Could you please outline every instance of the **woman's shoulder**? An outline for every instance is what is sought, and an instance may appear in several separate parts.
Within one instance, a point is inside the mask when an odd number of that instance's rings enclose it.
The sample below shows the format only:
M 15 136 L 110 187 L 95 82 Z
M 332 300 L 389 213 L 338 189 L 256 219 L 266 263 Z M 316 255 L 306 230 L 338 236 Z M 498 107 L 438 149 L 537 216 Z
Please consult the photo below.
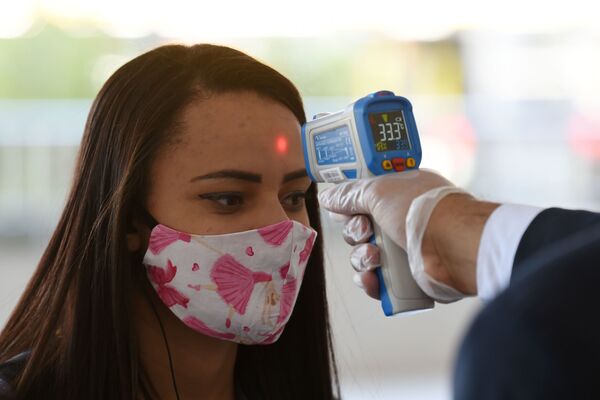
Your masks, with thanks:
M 31 352 L 27 351 L 17 355 L 5 362 L 0 364 L 0 399 L 10 399 L 14 397 L 14 392 L 13 388 L 11 384 L 14 380 L 26 361 L 30 353 Z

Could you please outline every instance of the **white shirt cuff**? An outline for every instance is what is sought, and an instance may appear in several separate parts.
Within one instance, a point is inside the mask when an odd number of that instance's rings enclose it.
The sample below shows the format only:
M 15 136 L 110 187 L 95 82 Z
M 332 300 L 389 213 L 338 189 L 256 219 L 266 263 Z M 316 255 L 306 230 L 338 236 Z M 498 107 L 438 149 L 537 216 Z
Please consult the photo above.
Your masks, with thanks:
M 509 285 L 515 255 L 519 244 L 525 231 L 533 220 L 543 209 L 538 207 L 512 204 L 503 204 L 494 211 L 486 222 L 479 247 L 477 263 L 477 280 L 478 296 L 486 302 L 491 300 Z

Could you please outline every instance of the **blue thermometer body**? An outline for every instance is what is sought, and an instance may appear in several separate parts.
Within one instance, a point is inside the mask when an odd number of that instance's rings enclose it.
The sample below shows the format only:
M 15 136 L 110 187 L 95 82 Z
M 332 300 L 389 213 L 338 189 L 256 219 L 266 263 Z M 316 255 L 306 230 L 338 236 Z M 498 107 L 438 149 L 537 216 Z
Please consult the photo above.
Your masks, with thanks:
M 302 127 L 302 142 L 307 173 L 314 182 L 331 182 L 335 183 L 418 169 L 422 154 L 420 142 L 412 107 L 408 99 L 398 96 L 389 91 L 380 91 L 362 98 L 349 105 L 343 110 L 333 113 L 318 114 Z M 380 267 L 375 270 L 379 280 L 381 303 L 385 315 L 389 316 L 405 312 L 433 308 L 434 302 L 418 286 L 412 277 L 406 252 L 385 235 L 377 225 L 373 223 L 374 235 L 371 240 L 380 248 Z

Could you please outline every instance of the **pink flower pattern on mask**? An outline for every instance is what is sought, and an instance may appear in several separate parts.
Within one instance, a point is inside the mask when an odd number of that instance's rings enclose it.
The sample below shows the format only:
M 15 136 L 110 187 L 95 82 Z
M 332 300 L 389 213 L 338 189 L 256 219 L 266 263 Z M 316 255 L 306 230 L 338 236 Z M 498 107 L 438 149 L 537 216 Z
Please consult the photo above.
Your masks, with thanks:
M 148 266 L 148 271 L 152 282 L 156 283 L 158 285 L 163 285 L 172 281 L 175 276 L 177 271 L 177 267 L 172 264 L 171 260 L 168 260 L 166 269 L 154 266 Z
M 279 272 L 281 277 L 285 282 L 283 285 L 280 300 L 280 310 L 277 321 L 278 325 L 279 323 L 286 322 L 293 308 L 296 299 L 297 293 L 297 278 L 292 278 L 286 281 L 286 279 L 290 266 L 288 262 L 285 266 L 281 267 Z
M 279 269 L 279 274 L 281 278 L 281 279 L 285 280 L 285 279 L 287 276 L 289 270 L 290 264 L 289 262 L 287 263 Z
M 155 254 L 159 254 L 162 250 L 171 244 L 179 240 L 189 243 L 191 239 L 191 235 L 174 230 L 167 227 L 163 225 L 157 225 L 153 230 L 150 239 L 148 248 L 151 252 Z
M 210 328 L 204 323 L 200 320 L 192 316 L 188 316 L 183 319 L 183 322 L 189 327 L 202 334 L 213 337 L 230 340 L 235 338 L 235 334 L 231 333 L 222 333 L 217 331 Z
M 266 242 L 274 246 L 280 246 L 285 240 L 293 227 L 293 222 L 290 220 L 286 220 L 271 226 L 259 229 L 258 232 Z
M 307 240 L 306 239 L 305 245 L 303 249 L 300 253 L 299 259 L 300 263 L 302 263 L 306 262 L 312 251 L 316 235 L 313 231 Z
M 151 235 L 148 249 L 144 258 L 148 276 L 161 300 L 182 322 L 199 333 L 220 339 L 249 344 L 267 344 L 275 342 L 281 334 L 291 314 L 299 292 L 307 261 L 314 244 L 316 232 L 296 221 L 288 220 L 263 228 L 221 235 L 197 235 L 180 232 L 157 224 Z
M 157 293 L 165 305 L 171 307 L 178 304 L 187 309 L 188 300 L 190 299 L 183 295 L 175 288 L 166 284 L 172 281 L 176 274 L 178 268 L 168 259 L 166 270 L 159 267 L 149 265 L 147 268 L 151 281 L 153 282 L 158 286 Z
M 274 332 L 270 334 L 265 335 L 261 335 L 266 337 L 265 338 L 260 344 L 271 344 L 275 342 L 279 337 L 283 331 L 285 326 L 282 326 Z
M 218 259 L 215 263 L 210 274 L 212 280 L 217 286 L 217 292 L 226 303 L 230 305 L 240 314 L 245 314 L 247 305 L 253 290 L 256 283 L 263 282 L 267 282 L 272 280 L 272 276 L 263 272 L 253 272 L 238 262 L 231 255 L 227 254 Z

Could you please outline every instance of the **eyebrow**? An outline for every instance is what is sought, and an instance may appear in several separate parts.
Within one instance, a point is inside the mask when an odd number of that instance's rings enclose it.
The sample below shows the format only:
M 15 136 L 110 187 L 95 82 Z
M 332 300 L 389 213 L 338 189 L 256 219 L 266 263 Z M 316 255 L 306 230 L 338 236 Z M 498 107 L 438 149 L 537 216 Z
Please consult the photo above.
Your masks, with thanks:
M 221 179 L 225 178 L 234 179 L 245 180 L 258 183 L 261 183 L 262 179 L 261 175 L 239 170 L 219 170 L 221 171 L 212 172 L 208 174 L 197 176 L 191 179 L 190 182 L 194 182 L 199 180 L 210 179 Z
M 244 180 L 256 183 L 262 183 L 262 176 L 259 174 L 251 173 L 246 171 L 236 170 L 221 170 L 198 176 L 191 179 L 190 182 L 194 182 L 199 180 L 212 179 L 233 179 Z M 284 175 L 282 182 L 285 183 L 297 179 L 307 177 L 307 173 L 305 169 L 300 169 Z
M 283 176 L 283 183 L 297 179 L 308 177 L 307 173 L 305 169 L 301 169 L 294 171 Z

